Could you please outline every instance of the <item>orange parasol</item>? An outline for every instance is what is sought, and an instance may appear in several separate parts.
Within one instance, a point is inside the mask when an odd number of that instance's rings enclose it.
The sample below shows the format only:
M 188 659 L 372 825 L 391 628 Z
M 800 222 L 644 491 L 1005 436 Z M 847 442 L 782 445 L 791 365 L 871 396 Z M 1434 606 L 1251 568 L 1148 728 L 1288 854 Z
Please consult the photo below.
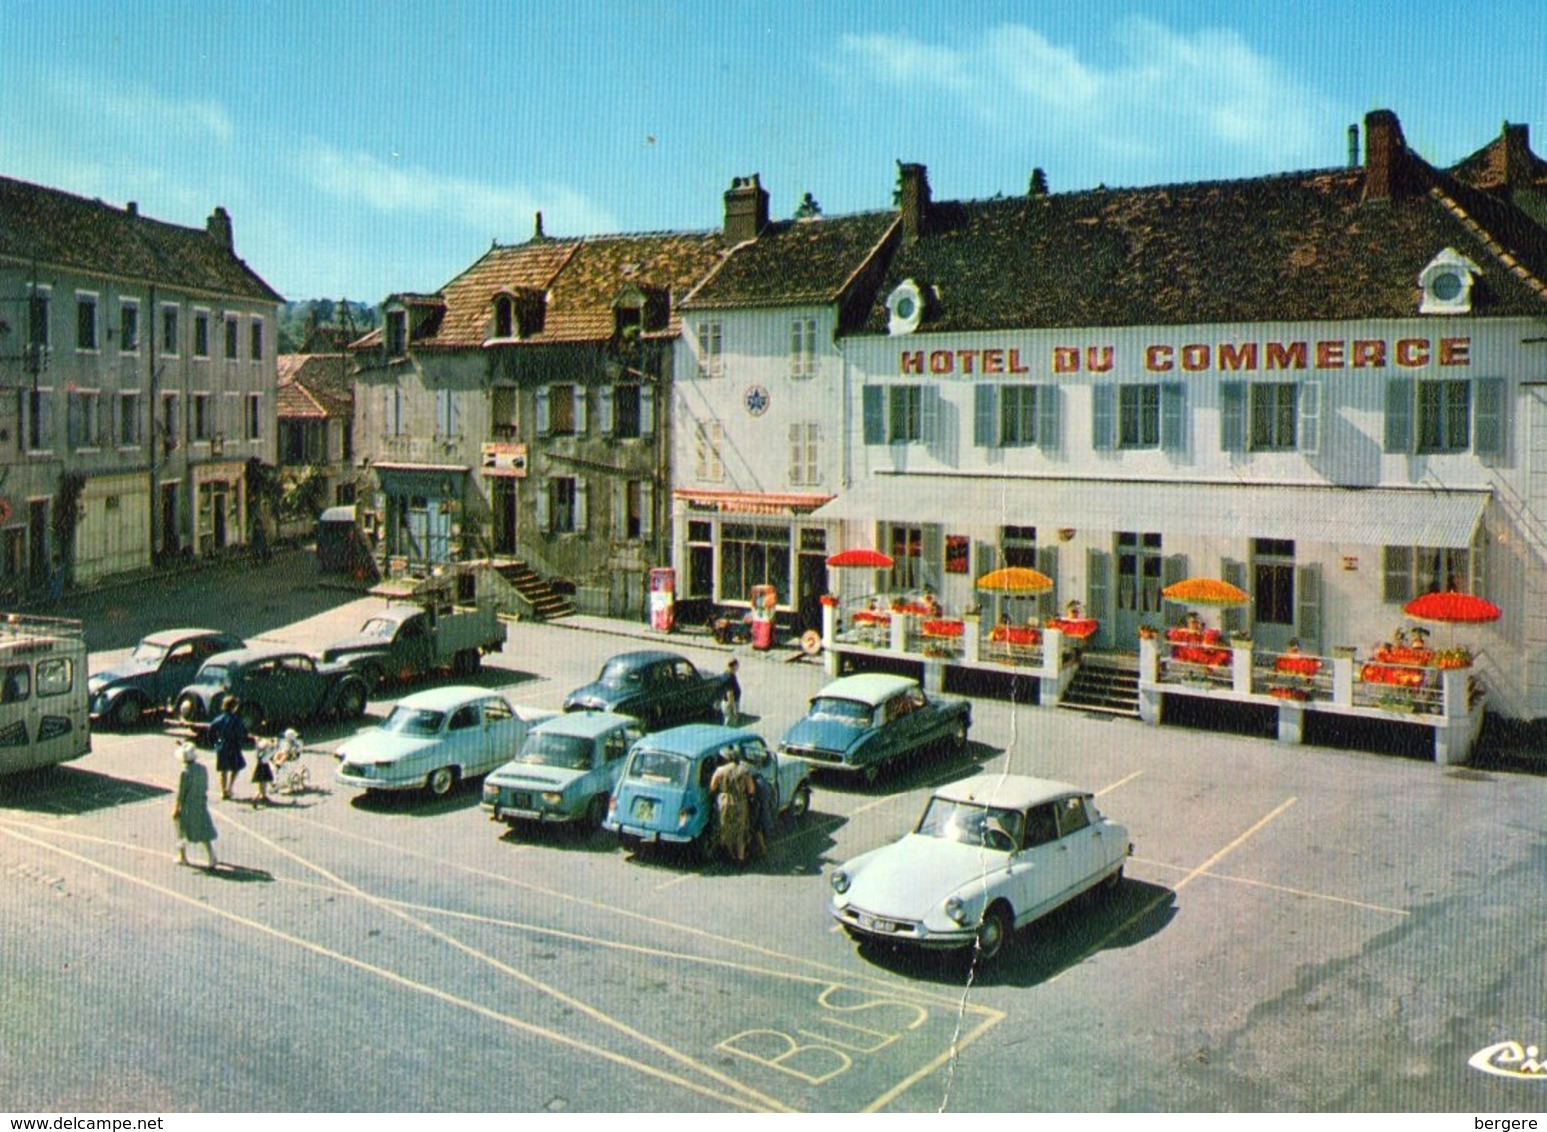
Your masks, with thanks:
M 985 574 L 976 581 L 976 588 L 981 591 L 1015 595 L 1035 595 L 1050 592 L 1054 587 L 1054 581 L 1046 575 L 1034 569 L 1023 567 L 1004 567 Z
M 1162 596 L 1169 601 L 1186 604 L 1225 607 L 1244 605 L 1250 602 L 1250 595 L 1232 584 L 1216 578 L 1200 577 L 1185 579 L 1162 589 Z

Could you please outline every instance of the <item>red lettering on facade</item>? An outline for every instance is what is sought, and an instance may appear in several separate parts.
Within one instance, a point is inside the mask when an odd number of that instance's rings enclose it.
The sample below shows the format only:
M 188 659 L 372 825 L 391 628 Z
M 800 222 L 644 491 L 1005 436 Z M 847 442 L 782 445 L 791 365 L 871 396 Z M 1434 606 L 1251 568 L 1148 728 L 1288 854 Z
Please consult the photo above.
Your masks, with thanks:
M 1211 357 L 1211 351 L 1209 346 L 1202 344 L 1189 344 L 1183 346 L 1181 350 L 1181 365 L 1184 370 L 1190 372 L 1198 372 L 1209 369 Z
M 974 371 L 976 358 L 978 351 L 969 349 L 956 350 L 956 356 L 960 363 L 961 372 L 965 374 L 972 374 Z
M 1345 343 L 1338 340 L 1324 340 L 1316 342 L 1316 368 L 1320 369 L 1333 368 L 1342 368 L 1345 364 Z
M 1220 343 L 1217 352 L 1218 365 L 1221 370 L 1256 370 L 1258 362 L 1258 347 L 1256 343 L 1249 342 L 1240 344 Z
M 1021 364 L 1019 350 L 1015 348 L 1009 349 L 1009 373 L 1029 373 L 1029 367 Z
M 929 366 L 931 374 L 949 374 L 953 372 L 954 366 L 954 359 L 951 351 L 932 351 L 929 356 Z
M 900 372 L 905 375 L 912 374 L 917 374 L 921 375 L 924 371 L 924 355 L 922 351 L 903 351 L 900 357 Z
M 1386 344 L 1384 340 L 1355 340 L 1352 344 L 1352 364 L 1354 368 L 1374 367 L 1379 368 L 1386 366 Z
M 1147 370 L 1154 372 L 1167 372 L 1173 368 L 1173 348 L 1166 345 L 1151 345 L 1146 348 L 1145 355 L 1145 365 Z
M 1087 347 L 1085 357 L 1085 363 L 1087 371 L 1096 373 L 1109 372 L 1114 366 L 1114 348 L 1108 345 L 1099 347 Z
M 1054 347 L 1053 352 L 1053 372 L 1058 373 L 1073 373 L 1078 372 L 1080 367 L 1079 350 L 1074 347 Z
M 1005 372 L 1004 365 L 1004 350 L 996 348 L 987 348 L 982 351 L 982 372 L 986 374 L 1001 374 Z
M 1412 368 L 1427 365 L 1430 359 L 1430 348 L 1426 339 L 1398 339 L 1395 345 L 1395 359 L 1397 365 Z
M 1446 366 L 1462 366 L 1470 364 L 1470 337 L 1440 338 L 1439 364 Z
M 1287 343 L 1271 342 L 1266 343 L 1266 370 L 1305 369 L 1307 365 L 1308 349 L 1305 341 Z

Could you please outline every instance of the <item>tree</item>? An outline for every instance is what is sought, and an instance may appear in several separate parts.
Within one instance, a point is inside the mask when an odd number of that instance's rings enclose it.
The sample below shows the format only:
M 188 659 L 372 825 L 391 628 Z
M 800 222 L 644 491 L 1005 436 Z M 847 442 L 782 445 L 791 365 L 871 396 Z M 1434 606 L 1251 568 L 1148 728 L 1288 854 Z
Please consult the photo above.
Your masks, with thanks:
M 1045 171 L 1040 167 L 1035 167 L 1032 172 L 1028 189 L 1028 196 L 1046 196 L 1049 192 L 1047 177 Z

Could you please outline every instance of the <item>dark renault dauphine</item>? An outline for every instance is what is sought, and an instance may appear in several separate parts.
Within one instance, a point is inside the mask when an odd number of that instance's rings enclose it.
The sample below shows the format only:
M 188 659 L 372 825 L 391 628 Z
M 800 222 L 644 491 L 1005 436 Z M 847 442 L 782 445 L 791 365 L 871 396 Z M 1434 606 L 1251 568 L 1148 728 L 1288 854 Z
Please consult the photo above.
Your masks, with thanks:
M 664 650 L 641 650 L 616 655 L 606 662 L 596 680 L 571 692 L 564 701 L 564 711 L 587 710 L 607 711 L 635 717 L 649 730 L 710 717 L 723 699 L 728 678 L 725 674 L 702 674 L 687 658 Z

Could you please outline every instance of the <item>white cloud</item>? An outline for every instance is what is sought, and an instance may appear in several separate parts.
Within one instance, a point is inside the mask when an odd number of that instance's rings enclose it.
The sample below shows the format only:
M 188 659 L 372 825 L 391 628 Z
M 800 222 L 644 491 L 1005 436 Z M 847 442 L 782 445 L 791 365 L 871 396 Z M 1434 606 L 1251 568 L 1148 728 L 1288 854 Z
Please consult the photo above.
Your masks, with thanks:
M 541 210 L 550 231 L 592 232 L 614 230 L 617 226 L 613 216 L 581 193 L 563 186 L 499 185 L 441 173 L 420 166 L 385 160 L 361 151 L 344 151 L 317 140 L 305 142 L 298 157 L 302 176 L 317 189 L 337 199 L 358 204 L 382 214 L 404 213 L 439 216 L 478 231 L 481 235 L 528 235 L 534 213 Z
M 1178 168 L 1211 168 L 1213 177 L 1249 170 L 1298 168 L 1325 160 L 1330 136 L 1327 124 L 1338 120 L 1330 103 L 1232 29 L 1206 29 L 1182 34 L 1154 21 L 1135 17 L 1123 20 L 1114 29 L 1115 50 L 1110 57 L 1084 58 L 1072 47 L 1055 44 L 1031 26 L 1007 25 L 987 30 L 957 47 L 924 42 L 907 35 L 848 36 L 840 47 L 858 73 L 885 87 L 937 93 L 999 138 L 1033 121 L 1040 141 L 1077 142 L 1083 152 L 1107 156 L 1091 165 L 1104 180 L 1174 174 Z
M 98 119 L 136 136 L 184 138 L 191 131 L 222 143 L 229 143 L 236 132 L 232 120 L 222 103 L 207 99 L 172 99 L 139 84 L 122 89 L 104 85 L 100 77 L 68 72 L 52 81 L 55 96 L 63 108 L 86 119 Z

